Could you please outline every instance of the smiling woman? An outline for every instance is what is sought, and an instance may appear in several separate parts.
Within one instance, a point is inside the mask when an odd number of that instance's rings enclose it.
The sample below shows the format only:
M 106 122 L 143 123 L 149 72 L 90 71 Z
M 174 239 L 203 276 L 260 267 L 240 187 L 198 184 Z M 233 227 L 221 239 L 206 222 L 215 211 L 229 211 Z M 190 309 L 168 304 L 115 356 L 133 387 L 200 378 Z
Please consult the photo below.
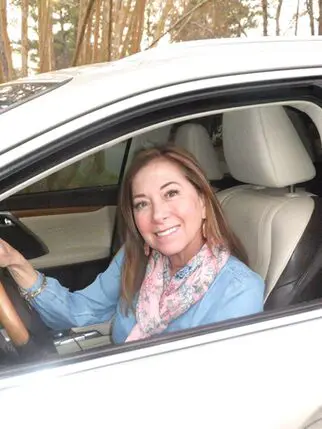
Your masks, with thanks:
M 114 317 L 112 336 L 116 343 L 150 337 L 163 332 L 172 332 L 262 311 L 264 286 L 263 280 L 242 262 L 246 257 L 239 242 L 227 225 L 215 196 L 195 158 L 183 149 L 171 147 L 161 149 L 148 149 L 137 154 L 128 170 L 122 186 L 120 198 L 121 224 L 125 244 L 107 269 L 89 286 L 83 290 L 71 293 L 53 278 L 47 278 L 39 273 L 14 249 L 3 241 L 0 250 L 0 266 L 8 268 L 20 288 L 22 295 L 38 310 L 46 324 L 55 329 L 69 328 L 104 322 Z

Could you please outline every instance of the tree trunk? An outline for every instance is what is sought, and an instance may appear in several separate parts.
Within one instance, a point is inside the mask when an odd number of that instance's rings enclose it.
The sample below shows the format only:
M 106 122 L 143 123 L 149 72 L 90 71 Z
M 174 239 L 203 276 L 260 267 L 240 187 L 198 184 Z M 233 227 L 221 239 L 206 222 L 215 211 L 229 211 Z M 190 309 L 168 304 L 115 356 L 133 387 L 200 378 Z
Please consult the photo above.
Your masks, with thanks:
M 322 0 L 319 0 L 319 11 L 318 28 L 318 34 L 321 35 L 322 35 Z
M 39 72 L 46 72 L 52 70 L 53 49 L 52 47 L 53 37 L 52 32 L 51 11 L 51 7 L 50 0 L 38 0 L 38 21 L 39 43 Z
M 128 0 L 126 5 L 124 8 L 122 15 L 122 19 L 119 25 L 118 31 L 119 35 L 119 47 L 118 56 L 116 57 L 121 57 L 123 56 L 124 48 L 125 43 L 127 43 L 128 37 L 128 30 L 126 34 L 125 33 L 125 29 L 130 27 L 131 21 L 131 15 L 130 11 L 131 11 L 132 0 Z
M 156 28 L 153 38 L 153 40 L 158 40 L 163 32 L 164 32 L 165 24 L 167 18 L 171 9 L 173 6 L 173 0 L 166 0 L 166 2 L 162 12 L 161 17 Z
M 263 23 L 263 36 L 268 36 L 268 0 L 263 0 L 261 1 L 262 5 Z
M 22 0 L 22 8 L 21 29 L 21 68 L 22 76 L 27 76 L 28 74 L 28 53 L 29 49 L 28 42 L 28 13 L 29 1 L 27 0 Z
M 278 2 L 276 14 L 276 35 L 279 36 L 280 34 L 280 18 L 281 12 L 283 1 L 284 0 L 279 0 Z
M 78 33 L 75 51 L 74 56 L 72 63 L 72 66 L 75 66 L 78 62 L 80 56 L 81 48 L 82 47 L 86 29 L 87 24 L 92 21 L 91 20 L 91 16 L 95 0 L 88 0 L 88 3 L 85 11 L 79 19 L 80 19 L 78 26 Z
M 99 50 L 100 38 L 101 18 L 101 0 L 96 0 L 95 11 L 95 16 L 94 37 L 93 55 L 92 62 L 95 62 L 94 63 L 99 61 Z
M 122 58 L 126 56 L 128 54 L 131 41 L 131 37 L 133 33 L 133 29 L 135 25 L 135 20 L 136 8 L 137 2 L 134 7 L 134 10 L 129 13 L 130 18 L 127 26 L 127 31 L 123 44 L 120 56 Z
M 2 80 L 8 81 L 14 79 L 14 73 L 12 61 L 12 55 L 11 46 L 7 30 L 8 25 L 7 22 L 7 15 L 6 0 L 0 0 L 0 63 L 2 70 Z
M 156 45 L 159 41 L 160 39 L 174 30 L 178 30 L 176 29 L 181 26 L 184 21 L 190 17 L 193 13 L 199 9 L 199 10 L 205 5 L 211 1 L 212 0 L 204 0 L 199 3 L 190 9 L 185 13 L 169 28 L 162 34 L 157 38 L 153 40 L 153 42 L 149 45 L 147 49 L 149 49 Z
M 139 52 L 143 33 L 144 25 L 144 18 L 145 12 L 146 0 L 138 0 L 137 2 L 135 26 L 133 30 L 131 48 L 131 52 L 132 54 L 138 52 Z
M 313 6 L 313 0 L 306 0 L 306 6 L 309 18 L 310 26 L 311 35 L 315 35 L 314 15 Z
M 85 33 L 83 42 L 84 48 L 84 62 L 85 64 L 89 64 L 92 62 L 93 52 L 92 40 L 93 24 L 93 17 L 94 7 L 92 7 L 89 14 L 87 21 Z
M 298 28 L 299 16 L 300 4 L 300 0 L 297 0 L 297 9 L 295 17 L 295 36 L 297 36 L 298 32 Z
M 112 32 L 113 26 L 113 0 L 110 0 L 109 3 L 109 17 L 108 34 L 107 59 L 109 62 L 112 58 L 112 38 L 113 30 Z

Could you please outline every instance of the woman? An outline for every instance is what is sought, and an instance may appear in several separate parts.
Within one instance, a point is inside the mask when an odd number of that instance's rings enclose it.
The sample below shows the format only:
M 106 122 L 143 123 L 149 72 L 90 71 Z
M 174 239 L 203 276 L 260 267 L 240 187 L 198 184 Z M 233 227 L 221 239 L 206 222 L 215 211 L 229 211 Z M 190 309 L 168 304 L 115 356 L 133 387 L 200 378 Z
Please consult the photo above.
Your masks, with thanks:
M 169 332 L 198 326 L 262 311 L 264 286 L 263 280 L 247 267 L 245 254 L 240 244 L 226 223 L 219 205 L 197 161 L 186 151 L 172 147 L 144 150 L 136 156 L 124 179 L 120 197 L 120 219 L 124 245 L 105 272 L 99 275 L 93 283 L 83 290 L 71 293 L 56 280 L 38 273 L 25 258 L 5 242 L 1 241 L 0 266 L 7 267 L 22 293 L 39 313 L 46 324 L 55 330 L 104 322 L 113 318 L 112 338 L 117 343 L 145 338 L 164 332 Z

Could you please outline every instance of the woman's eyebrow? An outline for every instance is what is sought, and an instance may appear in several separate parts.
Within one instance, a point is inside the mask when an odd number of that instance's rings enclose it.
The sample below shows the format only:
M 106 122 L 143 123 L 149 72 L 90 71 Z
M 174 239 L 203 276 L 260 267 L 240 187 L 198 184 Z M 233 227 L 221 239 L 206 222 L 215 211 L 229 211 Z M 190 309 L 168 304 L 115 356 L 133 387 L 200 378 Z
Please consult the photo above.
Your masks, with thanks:
M 174 181 L 170 181 L 172 182 L 168 182 L 161 186 L 160 189 L 161 190 L 166 187 L 173 184 L 179 185 L 180 184 Z
M 134 195 L 132 198 L 133 200 L 137 198 L 141 198 L 146 197 L 146 195 L 141 193 L 141 194 Z
M 160 189 L 161 190 L 166 187 L 170 185 L 175 184 L 180 186 L 180 184 L 179 183 L 174 181 L 169 181 L 171 182 L 168 182 L 161 186 Z M 137 198 L 142 198 L 146 197 L 146 195 L 142 193 L 138 194 L 137 194 L 132 197 L 133 199 L 133 200 Z

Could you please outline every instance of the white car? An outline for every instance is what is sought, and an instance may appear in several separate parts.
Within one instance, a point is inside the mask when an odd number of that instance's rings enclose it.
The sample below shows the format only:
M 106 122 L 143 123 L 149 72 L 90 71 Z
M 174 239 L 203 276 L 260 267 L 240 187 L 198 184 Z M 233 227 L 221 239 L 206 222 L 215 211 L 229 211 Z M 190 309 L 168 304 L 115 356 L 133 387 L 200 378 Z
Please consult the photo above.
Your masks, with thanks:
M 4 328 L 7 315 L 0 310 L 0 401 L 4 424 L 11 421 L 15 427 L 66 427 L 202 428 L 289 429 L 321 427 L 322 385 L 321 357 L 322 353 L 322 145 L 322 38 L 285 40 L 276 38 L 259 40 L 210 40 L 184 43 L 150 50 L 112 63 L 91 65 L 24 78 L 0 86 L 0 235 L 21 250 L 37 269 L 55 277 L 72 290 L 83 288 L 108 266 L 119 245 L 115 219 L 118 190 L 128 164 L 137 149 L 170 142 L 190 150 L 201 163 L 221 203 L 228 221 L 248 252 L 251 268 L 264 278 L 266 286 L 264 313 L 165 335 L 131 344 L 114 345 L 110 339 L 110 323 L 58 332 L 49 331 L 23 302 L 18 293 L 6 285 L 6 272 L 1 272 L 1 280 L 8 296 L 32 336 L 31 347 L 17 348 L 10 332 Z

